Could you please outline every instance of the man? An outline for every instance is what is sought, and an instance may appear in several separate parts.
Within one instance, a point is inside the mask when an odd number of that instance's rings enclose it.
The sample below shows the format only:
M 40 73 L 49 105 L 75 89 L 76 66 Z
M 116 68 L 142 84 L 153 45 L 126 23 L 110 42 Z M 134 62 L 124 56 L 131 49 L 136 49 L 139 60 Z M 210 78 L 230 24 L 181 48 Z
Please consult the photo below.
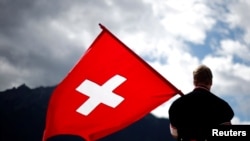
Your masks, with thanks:
M 212 127 L 219 125 L 226 125 L 231 124 L 231 120 L 234 116 L 234 112 L 227 102 L 226 102 L 212 93 L 210 91 L 212 84 L 212 80 L 213 76 L 211 71 L 206 65 L 200 65 L 193 73 L 193 83 L 195 87 L 193 91 L 181 97 L 174 101 L 169 110 L 170 128 L 171 133 L 177 140 L 182 141 L 202 141 L 206 140 L 207 136 L 207 128 Z

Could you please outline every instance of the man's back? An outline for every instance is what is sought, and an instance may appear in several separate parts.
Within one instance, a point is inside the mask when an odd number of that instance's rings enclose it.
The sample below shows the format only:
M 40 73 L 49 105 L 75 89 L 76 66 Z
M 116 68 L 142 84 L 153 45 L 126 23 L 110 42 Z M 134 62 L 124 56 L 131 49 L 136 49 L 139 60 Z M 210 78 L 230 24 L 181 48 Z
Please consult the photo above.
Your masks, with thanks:
M 194 91 L 193 91 L 186 95 L 176 100 L 172 105 L 169 110 L 169 118 L 172 126 L 177 127 L 179 136 L 188 136 L 189 138 L 193 138 L 199 136 L 205 136 L 203 135 L 206 129 L 212 126 L 214 126 L 222 124 L 223 122 L 230 121 L 234 115 L 234 114 L 230 106 L 223 100 L 213 94 L 207 90 L 203 88 L 195 88 Z

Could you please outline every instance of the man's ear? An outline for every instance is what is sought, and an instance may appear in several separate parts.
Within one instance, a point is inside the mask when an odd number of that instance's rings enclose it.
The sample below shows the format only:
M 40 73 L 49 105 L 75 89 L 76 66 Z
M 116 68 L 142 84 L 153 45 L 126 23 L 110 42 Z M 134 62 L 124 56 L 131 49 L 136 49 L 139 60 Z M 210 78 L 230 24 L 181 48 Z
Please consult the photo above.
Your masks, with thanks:
M 196 86 L 198 85 L 196 83 L 194 79 L 193 81 L 193 85 Z
M 177 128 L 173 126 L 170 124 L 169 129 L 170 127 L 170 132 L 174 139 L 175 137 L 175 140 L 178 136 L 178 133 Z

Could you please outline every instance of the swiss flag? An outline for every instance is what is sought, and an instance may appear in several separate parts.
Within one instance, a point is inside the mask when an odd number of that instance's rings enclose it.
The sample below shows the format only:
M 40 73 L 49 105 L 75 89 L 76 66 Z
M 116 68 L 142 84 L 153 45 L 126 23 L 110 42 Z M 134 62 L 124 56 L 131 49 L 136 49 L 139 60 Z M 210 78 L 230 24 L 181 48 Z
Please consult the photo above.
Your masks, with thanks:
M 43 140 L 56 135 L 75 135 L 80 136 L 86 140 L 91 141 L 96 140 L 115 132 L 127 126 L 143 117 L 155 108 L 169 99 L 178 93 L 181 94 L 181 92 L 145 62 L 104 27 L 100 25 L 103 30 L 73 69 L 68 74 L 62 82 L 57 86 L 52 95 L 49 103 L 46 120 L 46 125 L 44 133 Z

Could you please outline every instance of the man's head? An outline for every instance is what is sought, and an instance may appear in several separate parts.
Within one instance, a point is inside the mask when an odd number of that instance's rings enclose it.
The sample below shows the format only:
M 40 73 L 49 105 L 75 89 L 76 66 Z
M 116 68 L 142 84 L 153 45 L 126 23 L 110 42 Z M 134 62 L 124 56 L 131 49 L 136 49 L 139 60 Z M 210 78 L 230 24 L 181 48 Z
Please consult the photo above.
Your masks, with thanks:
M 212 71 L 208 67 L 204 65 L 200 65 L 198 68 L 193 71 L 193 77 L 194 85 L 197 86 L 205 86 L 209 88 L 209 90 L 212 84 L 212 77 L 213 79 Z

